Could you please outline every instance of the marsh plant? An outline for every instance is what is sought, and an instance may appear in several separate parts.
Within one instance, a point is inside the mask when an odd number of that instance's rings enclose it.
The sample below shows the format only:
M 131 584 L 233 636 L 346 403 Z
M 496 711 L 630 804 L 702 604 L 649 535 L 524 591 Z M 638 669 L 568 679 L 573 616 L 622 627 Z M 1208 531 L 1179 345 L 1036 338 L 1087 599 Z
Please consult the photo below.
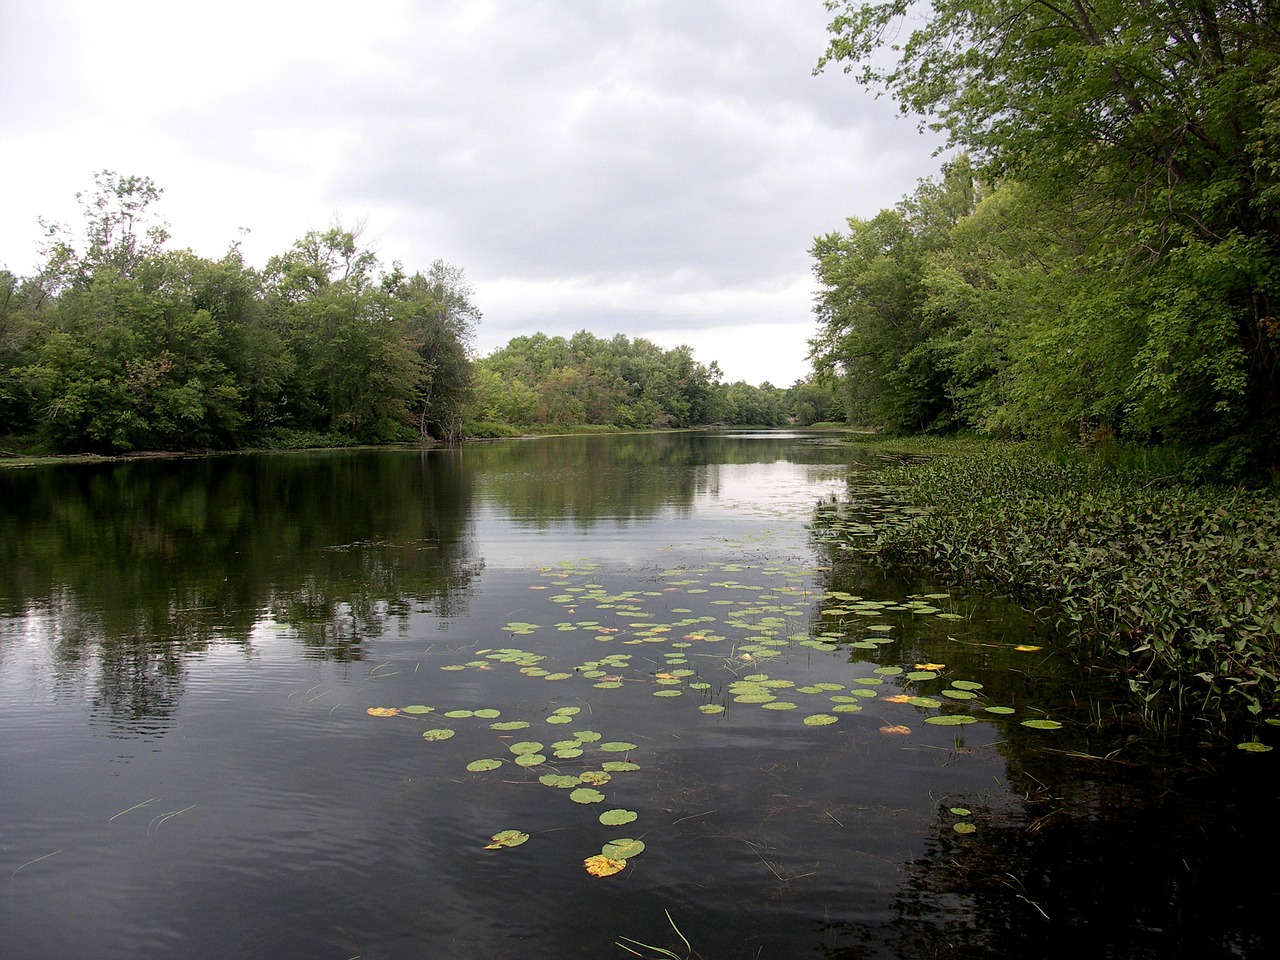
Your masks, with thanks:
M 1045 605 L 1070 631 L 1081 654 L 1117 663 L 1146 715 L 1176 722 L 1203 722 L 1217 730 L 1246 729 L 1262 721 L 1276 722 L 1280 643 L 1280 497 L 1273 491 L 1187 484 L 1154 464 L 1111 452 L 1049 451 L 1024 446 L 993 445 L 899 469 L 894 476 L 917 511 L 905 521 L 879 527 L 874 546 L 882 558 L 895 563 L 923 559 L 957 580 L 986 584 Z

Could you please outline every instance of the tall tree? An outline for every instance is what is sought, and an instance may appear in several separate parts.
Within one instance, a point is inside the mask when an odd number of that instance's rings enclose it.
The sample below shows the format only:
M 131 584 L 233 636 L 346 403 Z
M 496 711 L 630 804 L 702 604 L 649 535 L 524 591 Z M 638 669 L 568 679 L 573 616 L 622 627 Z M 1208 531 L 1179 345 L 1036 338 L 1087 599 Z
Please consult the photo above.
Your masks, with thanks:
M 1280 327 L 1276 323 L 1280 260 L 1280 12 L 1274 0 L 1162 0 L 1148 4 L 1114 0 L 932 0 L 928 3 L 829 0 L 831 41 L 817 68 L 839 62 L 870 86 L 890 91 L 905 110 L 920 114 L 977 158 L 991 180 L 1017 179 L 1049 195 L 1083 197 L 1110 216 L 1113 228 L 1110 251 L 1094 265 L 1113 273 L 1116 285 L 1145 285 L 1152 307 L 1146 318 L 1142 356 L 1153 369 L 1145 382 L 1153 400 L 1183 410 L 1181 418 L 1160 428 L 1196 436 L 1201 444 L 1250 445 L 1264 462 L 1280 461 Z

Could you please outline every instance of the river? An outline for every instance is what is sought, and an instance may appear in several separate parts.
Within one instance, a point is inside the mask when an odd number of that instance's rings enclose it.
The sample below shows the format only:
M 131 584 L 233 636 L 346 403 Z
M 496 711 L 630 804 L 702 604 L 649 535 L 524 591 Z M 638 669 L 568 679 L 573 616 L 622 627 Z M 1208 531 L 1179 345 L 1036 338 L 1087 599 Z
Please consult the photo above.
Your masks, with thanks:
M 873 525 L 910 516 L 879 477 L 886 458 L 801 432 L 726 432 L 504 441 L 437 450 L 368 450 L 152 459 L 0 469 L 0 952 L 6 958 L 434 958 L 701 957 L 705 958 L 1268 957 L 1279 955 L 1275 759 L 1159 738 L 1142 726 L 1104 668 L 1076 662 L 1047 617 L 907 571 L 884 571 L 862 546 Z

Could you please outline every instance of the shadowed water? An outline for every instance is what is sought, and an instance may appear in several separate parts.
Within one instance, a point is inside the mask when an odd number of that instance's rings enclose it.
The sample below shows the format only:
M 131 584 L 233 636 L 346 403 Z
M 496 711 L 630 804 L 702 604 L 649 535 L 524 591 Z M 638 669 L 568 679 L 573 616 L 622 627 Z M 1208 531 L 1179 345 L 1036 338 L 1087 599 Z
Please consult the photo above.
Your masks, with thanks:
M 687 953 L 672 922 L 700 957 L 1273 956 L 1276 880 L 1244 878 L 1274 857 L 1275 761 L 1155 741 L 1130 721 L 1104 672 L 1081 670 L 1042 621 L 1013 605 L 880 568 L 848 540 L 853 521 L 890 522 L 902 513 L 876 481 L 880 459 L 797 433 L 576 438 L 473 445 L 450 451 L 393 450 L 134 461 L 0 470 L 0 950 L 6 958 L 628 957 L 619 940 Z M 646 844 L 615 876 L 591 877 L 583 861 L 621 837 Z M 545 776 L 571 776 L 604 796 L 582 804 Z M 494 834 L 512 828 L 530 836 L 518 847 L 485 850 Z M 537 743 L 540 762 L 520 763 L 519 743 Z M 622 826 L 600 823 L 607 809 L 636 815 Z M 831 497 L 863 504 L 832 519 Z M 963 714 L 976 722 L 946 727 L 935 720 Z

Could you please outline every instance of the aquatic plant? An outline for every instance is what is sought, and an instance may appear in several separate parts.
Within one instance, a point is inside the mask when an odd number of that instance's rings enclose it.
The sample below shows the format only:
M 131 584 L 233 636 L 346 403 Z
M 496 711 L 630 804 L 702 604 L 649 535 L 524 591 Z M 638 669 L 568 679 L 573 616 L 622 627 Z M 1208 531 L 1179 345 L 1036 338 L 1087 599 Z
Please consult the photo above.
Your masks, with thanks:
M 941 457 L 895 472 L 909 502 L 921 509 L 900 522 L 880 526 L 872 544 L 882 559 L 897 563 L 925 561 L 957 580 L 988 584 L 1047 605 L 1070 630 L 1081 656 L 1101 656 L 1122 669 L 1141 709 L 1152 719 L 1203 720 L 1219 730 L 1277 717 L 1280 680 L 1280 498 L 1271 492 L 1184 484 L 1168 475 L 1123 459 L 1047 453 L 1024 445 L 993 445 L 977 453 Z

